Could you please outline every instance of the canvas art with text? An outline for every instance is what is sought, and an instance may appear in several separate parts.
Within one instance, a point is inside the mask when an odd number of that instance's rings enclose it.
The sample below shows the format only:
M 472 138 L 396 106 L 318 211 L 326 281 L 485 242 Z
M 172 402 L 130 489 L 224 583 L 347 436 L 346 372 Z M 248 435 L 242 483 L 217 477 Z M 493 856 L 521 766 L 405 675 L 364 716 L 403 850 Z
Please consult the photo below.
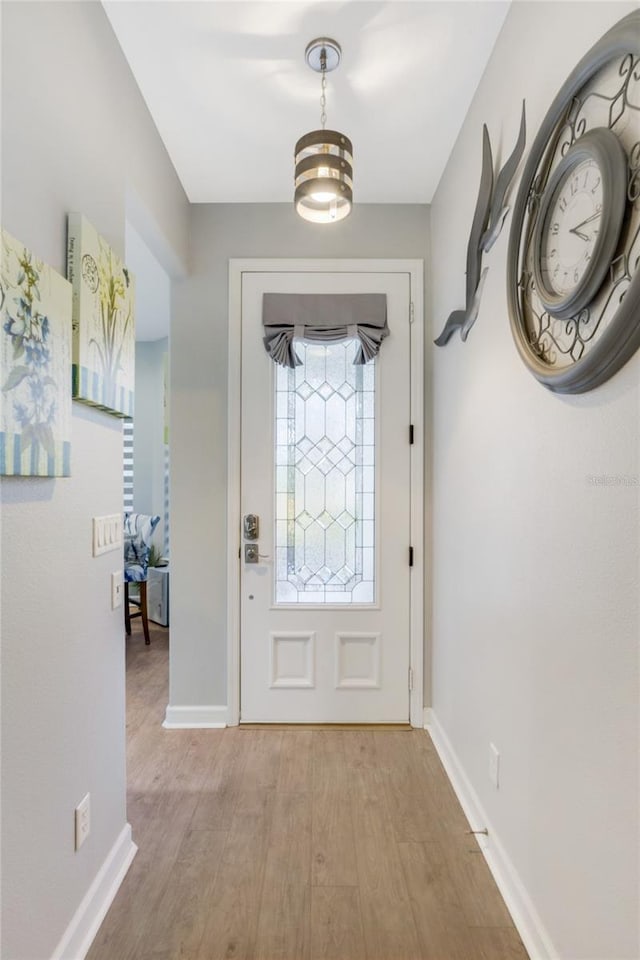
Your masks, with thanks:
M 1 235 L 0 298 L 1 325 L 0 370 L 0 474 L 7 476 L 53 477 L 70 475 L 71 409 L 72 289 L 68 281 L 40 260 L 21 243 L 2 230 Z
M 134 279 L 120 259 L 84 216 L 70 213 L 68 224 L 67 270 L 73 288 L 73 398 L 120 417 L 132 417 L 134 408 L 135 342 L 134 303 Z

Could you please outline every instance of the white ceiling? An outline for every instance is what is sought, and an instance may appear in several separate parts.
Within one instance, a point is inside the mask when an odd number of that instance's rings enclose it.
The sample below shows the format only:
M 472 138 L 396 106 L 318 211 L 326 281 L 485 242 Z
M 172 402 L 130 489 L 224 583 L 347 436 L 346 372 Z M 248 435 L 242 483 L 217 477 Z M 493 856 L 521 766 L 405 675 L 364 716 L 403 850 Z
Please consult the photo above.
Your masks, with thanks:
M 342 64 L 328 76 L 327 126 L 349 135 L 354 145 L 354 202 L 429 203 L 432 198 L 509 7 L 499 0 L 450 0 L 446 2 L 357 0 L 308 2 L 292 0 L 102 0 L 108 16 L 190 201 L 195 202 L 291 202 L 295 140 L 319 125 L 320 78 L 304 62 L 306 43 L 319 36 L 333 37 L 343 48 Z

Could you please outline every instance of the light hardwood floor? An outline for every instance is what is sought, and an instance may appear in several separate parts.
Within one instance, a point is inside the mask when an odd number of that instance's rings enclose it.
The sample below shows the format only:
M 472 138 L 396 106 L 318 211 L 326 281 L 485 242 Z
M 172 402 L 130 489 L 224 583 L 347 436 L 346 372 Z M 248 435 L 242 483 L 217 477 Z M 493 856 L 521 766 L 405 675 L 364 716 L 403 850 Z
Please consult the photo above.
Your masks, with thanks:
M 152 646 L 145 648 L 139 623 L 134 623 L 127 654 L 128 814 L 139 850 L 86 960 L 510 960 L 527 960 L 527 954 L 492 879 L 427 734 L 423 731 L 252 729 L 165 731 L 161 726 L 167 699 L 168 631 L 152 626 Z

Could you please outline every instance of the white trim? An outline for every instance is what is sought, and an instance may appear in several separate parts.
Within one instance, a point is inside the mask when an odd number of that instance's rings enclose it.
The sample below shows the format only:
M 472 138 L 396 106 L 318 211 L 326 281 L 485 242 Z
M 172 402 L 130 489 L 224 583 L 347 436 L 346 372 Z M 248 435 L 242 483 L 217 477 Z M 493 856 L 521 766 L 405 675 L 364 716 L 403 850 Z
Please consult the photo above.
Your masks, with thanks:
M 227 486 L 227 683 L 228 723 L 237 726 L 240 716 L 240 553 L 241 547 L 240 528 L 240 486 L 241 466 L 240 447 L 241 433 L 241 385 L 240 380 L 241 356 L 242 278 L 244 260 L 229 260 L 229 310 L 228 331 L 229 337 L 228 374 L 228 440 L 227 461 L 228 465 Z
M 480 800 L 433 709 L 427 708 L 425 712 L 425 727 L 429 733 L 458 799 L 473 830 L 488 829 L 488 836 L 477 835 L 477 840 L 493 877 L 511 915 L 529 956 L 535 960 L 557 960 L 559 955 L 524 885 L 484 810 Z
M 83 960 L 88 952 L 102 922 L 137 852 L 137 846 L 132 842 L 131 826 L 127 823 L 120 834 L 75 913 L 53 954 L 51 960 Z
M 413 671 L 414 685 L 410 695 L 410 721 L 413 727 L 423 727 L 424 585 L 425 579 L 424 506 L 424 342 L 423 261 L 414 259 L 230 259 L 229 264 L 228 470 L 227 489 L 228 502 L 227 553 L 228 586 L 227 601 L 227 669 L 228 725 L 238 725 L 240 709 L 240 599 L 239 528 L 240 506 L 241 350 L 242 274 L 246 272 L 407 273 L 410 278 L 410 298 L 413 305 L 413 321 L 411 325 L 411 421 L 414 425 L 414 445 L 410 448 L 411 462 L 411 537 L 414 548 L 414 565 L 411 571 L 410 648 L 410 665 Z
M 229 709 L 226 705 L 193 705 L 179 706 L 167 705 L 165 719 L 162 725 L 165 729 L 188 729 L 211 728 L 226 728 Z
M 410 693 L 410 722 L 413 727 L 423 727 L 424 688 L 424 661 L 425 625 L 424 617 L 425 559 L 427 548 L 424 532 L 425 479 L 424 474 L 424 386 L 425 365 L 424 348 L 424 306 L 423 302 L 424 272 L 422 261 L 409 261 L 411 300 L 411 422 L 414 427 L 413 444 L 410 448 L 411 466 L 411 513 L 410 526 L 414 560 L 411 570 L 410 629 L 411 642 L 410 663 L 413 681 Z

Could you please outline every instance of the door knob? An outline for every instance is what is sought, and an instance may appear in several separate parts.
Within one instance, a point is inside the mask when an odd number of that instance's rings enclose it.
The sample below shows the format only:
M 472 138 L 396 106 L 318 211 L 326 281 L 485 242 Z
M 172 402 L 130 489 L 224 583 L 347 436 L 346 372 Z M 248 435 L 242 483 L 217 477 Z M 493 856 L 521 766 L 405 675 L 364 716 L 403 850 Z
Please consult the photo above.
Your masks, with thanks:
M 270 559 L 269 555 L 264 555 L 259 553 L 259 548 L 257 543 L 244 543 L 244 562 L 248 564 L 253 563 L 257 564 L 261 560 L 266 560 Z

